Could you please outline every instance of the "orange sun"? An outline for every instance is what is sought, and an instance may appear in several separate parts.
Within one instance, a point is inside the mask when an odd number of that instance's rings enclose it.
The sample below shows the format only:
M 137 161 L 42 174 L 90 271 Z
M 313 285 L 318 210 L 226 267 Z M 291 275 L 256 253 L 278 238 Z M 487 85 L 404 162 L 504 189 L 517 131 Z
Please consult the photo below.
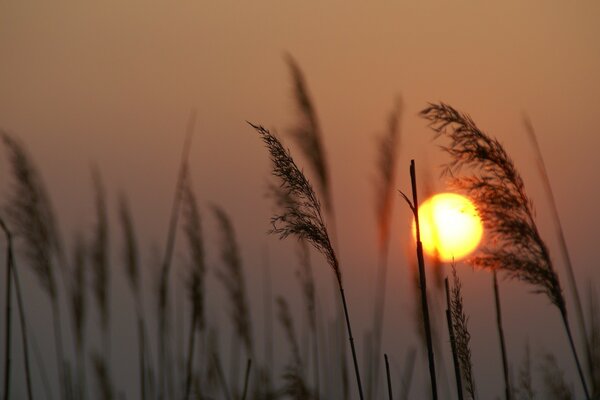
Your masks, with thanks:
M 443 261 L 457 260 L 466 256 L 476 249 L 481 240 L 483 233 L 483 226 L 475 205 L 466 197 L 451 193 L 441 193 L 433 196 L 420 205 L 419 209 L 420 233 L 424 251 L 431 256 L 437 256 Z M 413 219 L 413 236 L 416 236 L 416 226 Z

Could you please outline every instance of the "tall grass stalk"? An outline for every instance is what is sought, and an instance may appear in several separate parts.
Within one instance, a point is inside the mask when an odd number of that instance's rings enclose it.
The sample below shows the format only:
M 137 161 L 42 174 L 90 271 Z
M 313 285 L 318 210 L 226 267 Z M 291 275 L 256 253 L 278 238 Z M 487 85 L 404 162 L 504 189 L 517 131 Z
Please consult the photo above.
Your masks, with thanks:
M 192 380 L 193 370 L 193 362 L 195 351 L 195 337 L 198 332 L 203 332 L 205 328 L 204 302 L 205 258 L 200 214 L 198 208 L 196 199 L 191 184 L 191 178 L 188 173 L 184 189 L 183 206 L 183 214 L 185 222 L 184 229 L 190 255 L 190 260 L 191 268 L 188 287 L 188 294 L 191 305 L 191 323 L 190 327 L 188 352 L 186 366 L 186 374 L 185 399 L 189 399 Z
M 384 354 L 385 365 L 386 369 L 386 373 L 388 392 L 388 396 L 389 400 L 393 400 L 392 386 L 391 382 L 389 365 L 388 358 L 387 354 Z
M 369 399 L 376 398 L 379 380 L 379 369 L 385 304 L 388 258 L 390 234 L 390 223 L 392 216 L 394 201 L 394 190 L 398 152 L 400 141 L 400 120 L 402 113 L 402 102 L 399 98 L 388 118 L 387 129 L 384 135 L 380 137 L 377 144 L 378 154 L 375 189 L 376 214 L 379 234 L 379 257 L 375 296 L 373 328 L 373 350 L 371 359 L 372 379 L 367 379 L 367 395 Z
M 451 300 L 449 287 L 448 278 L 445 278 L 445 287 L 447 308 L 446 309 L 446 316 L 449 336 L 451 347 L 453 361 L 453 365 L 455 373 L 456 384 L 458 399 L 463 400 L 462 377 L 461 379 L 460 363 L 458 357 L 456 344 L 456 340 L 453 327 L 452 314 L 452 304 Z
M 325 257 L 329 265 L 334 271 L 342 302 L 347 330 L 351 347 L 357 384 L 360 400 L 364 399 L 358 363 L 343 284 L 341 270 L 326 227 L 321 209 L 321 204 L 310 183 L 295 163 L 290 154 L 283 146 L 277 137 L 261 126 L 249 124 L 256 130 L 268 149 L 273 168 L 273 175 L 278 178 L 281 190 L 292 201 L 283 212 L 272 217 L 272 226 L 271 233 L 277 234 L 283 239 L 291 235 L 307 241 Z
M 12 238 L 10 233 L 3 220 L 0 219 L 0 225 L 6 237 L 7 243 L 6 274 L 6 296 L 5 333 L 5 343 L 4 376 L 4 381 L 3 398 L 8 400 L 10 395 L 10 390 L 11 352 L 12 319 L 12 313 L 11 309 L 12 305 Z
M 512 392 L 510 380 L 508 363 L 505 339 L 502 321 L 502 315 L 496 269 L 492 271 L 493 279 L 493 283 L 495 306 L 497 327 L 500 345 L 502 361 L 503 373 L 505 388 L 505 396 L 506 400 L 512 400 Z
M 531 121 L 525 116 L 524 121 L 525 129 L 531 142 L 535 152 L 538 170 L 544 189 L 547 198 L 549 202 L 553 221 L 559 242 L 560 252 L 567 270 L 568 281 L 572 292 L 577 320 L 579 327 L 581 341 L 584 346 L 590 377 L 594 377 L 596 369 L 600 368 L 600 365 L 595 364 L 591 352 L 591 348 L 586 336 L 586 323 L 581 300 L 570 255 L 561 221 L 559 216 L 558 209 L 540 146 Z M 592 386 L 592 392 L 600 389 Z M 595 383 L 592 378 L 592 385 Z
M 67 392 L 65 385 L 66 381 L 65 370 L 66 361 L 64 357 L 59 300 L 53 260 L 58 257 L 62 269 L 62 250 L 51 204 L 39 173 L 33 164 L 21 143 L 6 133 L 2 132 L 2 139 L 6 148 L 12 172 L 12 191 L 6 207 L 6 214 L 15 234 L 22 238 L 24 242 L 24 254 L 51 303 L 58 379 L 61 397 L 65 398 Z
M 533 215 L 533 204 L 526 194 L 523 181 L 510 158 L 498 140 L 492 138 L 480 130 L 469 116 L 461 113 L 447 104 L 430 104 L 420 115 L 430 122 L 430 127 L 436 132 L 436 136 L 447 136 L 451 144 L 443 149 L 450 155 L 451 160 L 446 166 L 446 171 L 451 174 L 458 174 L 462 167 L 468 167 L 474 174 L 467 176 L 454 176 L 452 182 L 455 187 L 470 196 L 476 204 L 490 238 L 489 243 L 478 256 L 473 257 L 470 262 L 479 267 L 502 270 L 509 276 L 533 285 L 538 292 L 545 293 L 560 313 L 586 398 L 590 399 L 589 391 L 573 339 L 561 286 L 553 265 L 548 249 L 539 232 Z
M 193 110 L 190 115 L 187 125 L 175 190 L 170 216 L 164 254 L 160 270 L 158 293 L 158 305 L 159 309 L 158 322 L 158 390 L 159 400 L 164 399 L 166 373 L 165 372 L 167 357 L 166 352 L 167 338 L 167 300 L 169 296 L 169 274 L 171 265 L 171 261 L 175 243 L 180 206 L 184 183 L 188 167 L 189 154 L 196 121 L 196 112 Z
M 410 172 L 412 192 L 412 202 L 402 191 L 401 194 L 411 209 L 414 217 L 416 228 L 416 249 L 419 272 L 419 283 L 421 294 L 421 308 L 426 338 L 428 354 L 428 361 L 432 394 L 433 399 L 437 400 L 438 396 L 434 352 L 432 339 L 432 335 L 427 294 L 425 268 L 422 242 L 420 238 L 420 226 L 418 210 L 419 204 L 418 202 L 415 164 L 414 160 L 411 160 L 410 168 Z
M 28 400 L 32 400 L 33 398 L 31 373 L 29 357 L 29 348 L 25 315 L 23 300 L 18 277 L 14 255 L 13 242 L 12 235 L 6 224 L 2 218 L 0 218 L 0 227 L 4 232 L 7 242 L 7 269 L 10 273 L 10 277 L 7 273 L 7 287 L 14 278 L 14 282 L 21 328 L 21 334 L 24 362 L 25 375 Z M 6 324 L 7 334 L 6 332 L 7 350 L 4 356 L 9 357 L 10 340 L 8 338 L 12 323 L 7 322 Z M 8 303 L 13 301 L 7 296 L 7 308 L 10 308 Z M 9 390 L 5 388 L 5 399 L 8 399 L 7 394 Z M 5 378 L 5 385 L 8 385 L 8 378 Z M 7 320 L 10 314 L 7 310 Z M 8 367 L 5 373 L 8 376 Z
M 590 282 L 588 290 L 588 315 L 589 329 L 587 334 L 590 347 L 591 358 L 594 365 L 600 365 L 600 306 L 598 300 L 598 295 Z M 596 373 L 592 376 L 593 388 L 594 391 L 592 395 L 593 399 L 600 398 L 600 371 L 597 367 L 594 371 Z
M 119 197 L 118 213 L 123 237 L 123 242 L 122 255 L 127 279 L 133 296 L 135 311 L 137 319 L 138 353 L 138 365 L 140 377 L 140 399 L 146 400 L 147 396 L 147 367 L 148 363 L 146 338 L 147 336 L 144 307 L 143 294 L 141 284 L 139 262 L 139 254 L 134 225 L 127 199 L 123 193 Z
M 85 357 L 85 333 L 84 335 L 87 308 L 86 266 L 86 247 L 84 242 L 80 235 L 77 235 L 74 248 L 72 277 L 70 287 L 70 297 L 71 311 L 75 341 L 75 346 L 77 362 L 77 397 L 84 400 L 86 391 L 85 386 Z

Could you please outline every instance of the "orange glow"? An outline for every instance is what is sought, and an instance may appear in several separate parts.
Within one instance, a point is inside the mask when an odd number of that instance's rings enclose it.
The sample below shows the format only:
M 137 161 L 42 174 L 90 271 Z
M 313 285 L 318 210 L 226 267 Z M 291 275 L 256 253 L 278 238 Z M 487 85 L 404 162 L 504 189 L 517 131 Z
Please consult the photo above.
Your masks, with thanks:
M 420 232 L 424 251 L 431 256 L 437 256 L 443 261 L 457 260 L 466 256 L 476 249 L 481 240 L 483 233 L 483 226 L 475 205 L 466 197 L 451 193 L 441 193 L 433 196 L 419 206 Z M 416 226 L 413 219 L 413 236 L 416 237 Z

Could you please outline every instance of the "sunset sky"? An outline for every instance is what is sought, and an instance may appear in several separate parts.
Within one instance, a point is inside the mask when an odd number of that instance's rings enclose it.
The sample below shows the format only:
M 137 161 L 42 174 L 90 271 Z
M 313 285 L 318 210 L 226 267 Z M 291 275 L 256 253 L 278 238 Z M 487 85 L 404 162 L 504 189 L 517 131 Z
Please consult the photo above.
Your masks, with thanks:
M 538 225 L 554 259 L 570 312 L 572 301 L 549 210 L 523 123 L 524 114 L 533 122 L 544 155 L 582 295 L 586 301 L 589 286 L 599 289 L 600 272 L 597 254 L 600 219 L 600 134 L 597 120 L 600 107 L 600 2 L 588 0 L 574 3 L 550 1 L 324 1 L 320 2 L 203 0 L 170 2 L 122 1 L 83 2 L 58 0 L 53 2 L 8 0 L 0 2 L 0 128 L 23 141 L 45 180 L 66 242 L 70 245 L 78 232 L 90 238 L 94 223 L 91 166 L 97 165 L 107 188 L 112 226 L 113 354 L 115 383 L 130 398 L 137 398 L 136 355 L 127 353 L 135 341 L 129 310 L 134 311 L 121 260 L 116 204 L 120 192 L 128 194 L 144 254 L 147 290 L 158 262 L 152 255 L 163 251 L 181 149 L 191 109 L 197 110 L 197 125 L 191 152 L 191 174 L 202 209 L 209 269 L 207 300 L 209 318 L 227 333 L 230 329 L 222 287 L 213 272 L 221 267 L 211 203 L 221 205 L 232 217 L 242 254 L 258 346 L 263 344 L 262 276 L 266 253 L 273 273 L 274 295 L 286 295 L 299 316 L 302 304 L 295 274 L 298 263 L 293 239 L 283 243 L 268 234 L 273 203 L 265 196 L 270 170 L 268 154 L 247 120 L 278 132 L 300 165 L 310 169 L 287 133 L 295 120 L 291 77 L 283 56 L 292 54 L 302 68 L 322 125 L 336 211 L 339 252 L 360 358 L 364 332 L 371 324 L 377 255 L 374 189 L 376 135 L 382 133 L 397 95 L 404 102 L 397 189 L 409 191 L 408 163 L 415 158 L 420 182 L 430 179 L 437 192 L 447 189 L 438 166 L 447 160 L 419 112 L 430 102 L 443 101 L 470 115 L 482 130 L 499 139 L 512 157 L 535 204 Z M 558 313 L 545 296 L 531 293 L 531 287 L 510 280 L 500 283 L 509 359 L 515 376 L 528 339 L 535 357 L 552 350 L 580 398 L 582 392 Z M 389 354 L 397 377 L 408 348 L 419 344 L 412 314 L 414 305 L 409 262 L 413 262 L 410 212 L 399 196 L 395 197 L 383 350 Z M 481 399 L 501 397 L 503 386 L 490 274 L 458 263 L 470 328 L 477 390 Z M 48 366 L 54 365 L 46 300 L 33 276 L 24 270 L 31 322 Z M 313 253 L 319 295 L 328 320 L 335 312 L 332 272 L 320 255 Z M 425 357 L 419 353 L 412 393 L 417 399 L 428 383 Z M 0 201 L 5 202 L 10 187 L 5 152 L 0 153 Z M 184 246 L 179 246 L 174 258 L 173 281 L 180 285 L 184 278 Z M 20 356 L 16 361 L 18 393 L 24 394 Z M 454 387 L 448 348 L 444 348 L 450 388 Z M 276 326 L 277 344 L 288 357 L 282 331 Z M 97 319 L 92 312 L 88 332 L 97 331 Z M 447 333 L 439 313 L 440 335 Z

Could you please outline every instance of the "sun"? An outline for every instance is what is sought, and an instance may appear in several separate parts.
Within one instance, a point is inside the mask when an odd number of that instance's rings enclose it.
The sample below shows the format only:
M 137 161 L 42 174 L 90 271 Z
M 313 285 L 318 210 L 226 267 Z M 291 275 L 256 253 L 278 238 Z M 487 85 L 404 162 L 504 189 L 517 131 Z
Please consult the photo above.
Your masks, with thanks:
M 420 232 L 424 251 L 431 256 L 437 256 L 443 261 L 457 260 L 466 256 L 476 249 L 483 235 L 483 226 L 475 205 L 466 197 L 452 193 L 442 193 L 433 196 L 421 204 L 419 208 Z M 416 226 L 413 219 L 413 236 L 416 237 Z

